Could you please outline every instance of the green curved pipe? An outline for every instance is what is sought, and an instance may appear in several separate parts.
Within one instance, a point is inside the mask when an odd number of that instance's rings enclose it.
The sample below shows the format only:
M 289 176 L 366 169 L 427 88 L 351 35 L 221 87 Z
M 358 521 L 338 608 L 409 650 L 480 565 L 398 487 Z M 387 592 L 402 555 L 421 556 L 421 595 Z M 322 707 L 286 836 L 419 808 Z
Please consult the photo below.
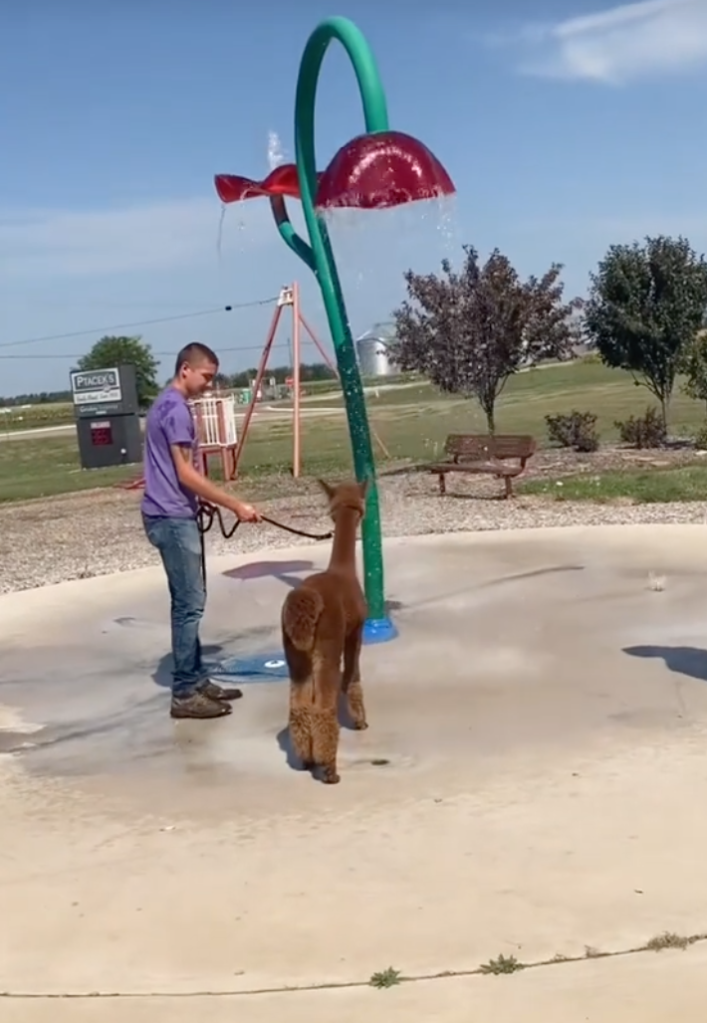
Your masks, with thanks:
M 319 284 L 334 346 L 342 385 L 356 476 L 359 481 L 369 480 L 366 515 L 362 527 L 365 590 L 371 622 L 382 621 L 386 618 L 379 495 L 376 479 L 375 464 L 364 394 L 338 271 L 326 226 L 315 210 L 317 178 L 314 131 L 316 92 L 321 65 L 329 44 L 335 40 L 342 44 L 354 68 L 363 105 L 366 131 L 372 133 L 388 130 L 387 104 L 375 58 L 364 36 L 352 22 L 343 17 L 333 17 L 321 22 L 312 33 L 306 45 L 300 64 L 295 103 L 295 135 L 296 161 L 302 205 L 310 243 L 300 238 L 289 221 L 283 200 L 272 200 L 271 205 L 279 231 L 285 242 L 314 272 Z

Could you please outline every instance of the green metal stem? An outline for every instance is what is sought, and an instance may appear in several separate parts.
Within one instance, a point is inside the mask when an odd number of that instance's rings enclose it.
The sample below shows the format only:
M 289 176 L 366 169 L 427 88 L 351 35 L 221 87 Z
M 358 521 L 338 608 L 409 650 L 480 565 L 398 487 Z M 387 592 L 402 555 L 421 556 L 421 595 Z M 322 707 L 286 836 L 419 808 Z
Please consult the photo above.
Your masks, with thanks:
M 314 272 L 319 284 L 334 345 L 344 398 L 356 476 L 360 482 L 369 481 L 366 516 L 362 528 L 365 588 L 370 620 L 381 620 L 386 617 L 379 495 L 371 437 L 364 394 L 340 280 L 328 232 L 314 208 L 317 184 L 314 125 L 316 92 L 321 65 L 329 44 L 334 40 L 342 44 L 354 68 L 363 105 L 366 131 L 372 133 L 388 130 L 387 104 L 375 59 L 365 38 L 356 26 L 347 19 L 335 16 L 320 23 L 309 38 L 301 60 L 296 94 L 295 113 L 296 160 L 302 205 L 310 241 L 310 246 L 297 235 L 288 218 L 283 202 L 273 210 L 278 228 L 285 242 Z

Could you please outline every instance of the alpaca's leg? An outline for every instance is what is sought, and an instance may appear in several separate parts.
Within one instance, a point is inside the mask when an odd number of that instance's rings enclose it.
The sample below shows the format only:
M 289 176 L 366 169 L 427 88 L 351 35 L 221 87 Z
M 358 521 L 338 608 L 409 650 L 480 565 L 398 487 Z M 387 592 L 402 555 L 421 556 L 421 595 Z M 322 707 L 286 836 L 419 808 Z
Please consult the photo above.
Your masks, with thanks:
M 291 680 L 290 691 L 288 727 L 292 750 L 307 770 L 312 768 L 314 760 L 312 749 L 312 723 L 311 719 L 313 699 L 312 665 L 310 657 L 305 653 L 296 649 L 287 635 L 283 633 L 283 646 Z
M 368 726 L 366 715 L 360 673 L 360 656 L 362 641 L 362 626 L 346 638 L 344 649 L 344 662 L 342 688 L 347 698 L 348 711 L 356 730 L 365 730 Z
M 315 759 L 313 752 L 312 733 L 312 709 L 311 704 L 305 705 L 303 698 L 305 690 L 310 690 L 311 683 L 307 683 L 303 686 L 291 684 L 290 690 L 289 727 L 290 739 L 293 751 L 301 761 L 305 769 L 311 769 Z
M 311 720 L 312 736 L 312 753 L 315 764 L 321 768 L 323 781 L 329 784 L 334 784 L 340 781 L 337 771 L 337 759 L 339 735 L 339 726 L 337 710 L 341 679 L 340 666 L 340 652 L 338 656 L 328 651 L 326 655 L 319 657 L 315 656 L 313 668 L 313 681 L 316 698 L 316 706 L 312 708 Z
M 337 759 L 339 735 L 339 724 L 335 708 L 327 711 L 314 710 L 311 717 L 312 735 L 312 752 L 314 763 L 321 768 L 323 781 L 328 784 L 336 784 L 341 780 L 337 770 Z

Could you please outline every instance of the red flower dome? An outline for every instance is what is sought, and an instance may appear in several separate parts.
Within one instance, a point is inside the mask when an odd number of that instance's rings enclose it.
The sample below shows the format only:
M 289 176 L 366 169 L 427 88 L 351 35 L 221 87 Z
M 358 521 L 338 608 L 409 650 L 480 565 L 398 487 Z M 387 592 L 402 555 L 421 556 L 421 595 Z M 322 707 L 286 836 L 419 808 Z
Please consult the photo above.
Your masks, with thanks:
M 351 207 L 365 209 L 386 208 L 420 200 L 454 194 L 455 188 L 446 170 L 426 146 L 414 137 L 394 130 L 358 136 L 341 148 L 320 178 L 315 203 L 318 208 Z

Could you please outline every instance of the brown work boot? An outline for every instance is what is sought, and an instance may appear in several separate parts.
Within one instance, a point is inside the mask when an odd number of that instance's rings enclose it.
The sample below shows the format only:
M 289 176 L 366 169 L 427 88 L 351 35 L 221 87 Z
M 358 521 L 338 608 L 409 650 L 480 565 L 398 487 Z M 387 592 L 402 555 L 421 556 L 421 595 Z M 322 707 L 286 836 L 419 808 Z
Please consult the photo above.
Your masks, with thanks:
M 223 702 L 233 701 L 241 698 L 243 694 L 240 689 L 231 687 L 223 687 L 207 679 L 197 687 L 197 691 L 212 700 Z
M 229 715 L 232 709 L 228 703 L 212 699 L 202 691 L 195 691 L 183 696 L 173 696 L 170 713 L 172 718 L 183 719 L 210 719 Z

